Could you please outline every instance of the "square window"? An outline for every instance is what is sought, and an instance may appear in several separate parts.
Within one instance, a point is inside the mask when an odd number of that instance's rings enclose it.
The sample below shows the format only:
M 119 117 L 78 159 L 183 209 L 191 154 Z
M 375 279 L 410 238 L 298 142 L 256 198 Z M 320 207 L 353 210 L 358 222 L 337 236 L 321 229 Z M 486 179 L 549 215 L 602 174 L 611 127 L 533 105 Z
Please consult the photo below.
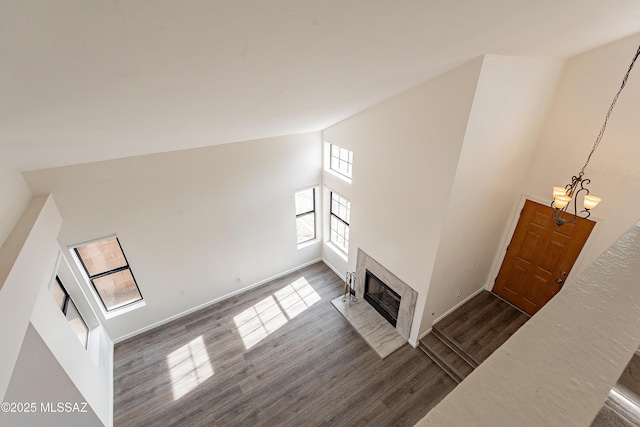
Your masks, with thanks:
M 353 153 L 346 149 L 337 146 L 333 144 L 330 144 L 330 161 L 329 168 L 339 174 L 351 179 L 352 175 Z
M 110 274 L 106 274 L 92 279 L 92 283 L 99 294 L 108 310 L 113 310 L 137 301 L 142 298 L 130 269 L 123 269 Z
M 104 238 L 106 239 L 77 246 L 75 252 L 107 312 L 115 310 L 139 301 L 143 299 L 130 267 L 117 237 Z
M 97 275 L 106 271 L 110 271 L 128 265 L 118 242 L 117 238 L 113 237 L 102 241 L 91 243 L 81 246 L 76 249 L 90 277 Z

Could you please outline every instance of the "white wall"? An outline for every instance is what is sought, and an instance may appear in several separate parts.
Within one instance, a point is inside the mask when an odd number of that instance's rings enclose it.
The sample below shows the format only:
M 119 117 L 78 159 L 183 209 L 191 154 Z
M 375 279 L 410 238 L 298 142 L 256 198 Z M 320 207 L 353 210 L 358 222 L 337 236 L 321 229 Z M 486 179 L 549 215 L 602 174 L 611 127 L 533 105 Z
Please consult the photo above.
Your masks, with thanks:
M 433 268 L 469 114 L 483 58 L 478 58 L 419 86 L 335 125 L 323 131 L 323 140 L 354 151 L 353 179 L 351 185 L 342 185 L 330 174 L 324 173 L 324 183 L 349 198 L 352 204 L 348 269 L 355 270 L 357 247 L 362 249 L 419 293 L 411 338 L 416 339 L 426 299 L 428 281 Z M 325 257 L 330 249 L 324 246 Z
M 21 174 L 20 173 L 0 168 L 0 245 L 4 242 L 18 220 L 31 199 L 31 193 Z
M 610 391 L 640 344 L 640 288 L 637 283 L 640 272 L 640 222 L 634 226 L 557 295 L 475 370 L 419 422 L 417 426 L 588 426 L 601 408 Z
M 435 264 L 429 288 L 425 313 L 422 319 L 421 332 L 427 331 L 446 312 L 494 280 L 489 276 L 493 263 L 502 243 L 503 232 L 517 208 L 528 168 L 544 122 L 548 114 L 564 65 L 564 60 L 485 55 L 467 127 Z
M 64 219 L 59 239 L 62 246 L 117 233 L 147 306 L 108 320 L 100 318 L 109 335 L 116 341 L 154 324 L 321 257 L 320 243 L 298 250 L 296 243 L 294 190 L 320 184 L 321 144 L 318 132 L 159 154 L 24 173 L 26 182 L 35 194 L 52 193 Z M 102 317 L 101 308 L 92 298 L 93 309 Z
M 551 186 L 569 184 L 572 175 L 577 175 L 586 160 L 601 127 L 610 104 L 619 87 L 640 42 L 639 34 L 568 59 L 552 109 L 533 159 L 524 191 L 537 198 L 551 202 Z M 637 122 L 640 115 L 640 62 L 633 70 L 612 114 L 604 137 L 587 168 L 585 176 L 593 181 L 590 187 L 592 193 L 604 199 L 592 212 L 592 217 L 598 222 L 583 252 L 583 262 L 572 270 L 570 278 L 583 269 L 640 217 L 640 127 Z
M 33 326 L 29 325 L 10 384 L 4 402 L 36 403 L 36 411 L 28 413 L 0 413 L 0 424 L 18 427 L 30 427 L 103 426 L 90 405 L 83 405 L 87 401 L 74 385 Z M 52 413 L 43 408 L 41 404 L 51 404 L 57 411 L 59 403 L 77 405 L 77 409 L 84 412 L 60 412 Z

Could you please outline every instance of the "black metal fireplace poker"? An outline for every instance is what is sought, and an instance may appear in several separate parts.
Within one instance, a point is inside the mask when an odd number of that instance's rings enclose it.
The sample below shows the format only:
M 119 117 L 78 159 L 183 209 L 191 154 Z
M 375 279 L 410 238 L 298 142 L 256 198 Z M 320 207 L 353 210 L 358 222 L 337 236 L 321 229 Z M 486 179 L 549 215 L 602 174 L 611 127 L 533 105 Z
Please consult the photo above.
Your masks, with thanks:
M 344 293 L 342 300 L 344 302 L 348 302 L 349 304 L 357 302 L 357 299 L 355 295 L 355 284 L 356 276 L 355 272 L 346 272 L 345 280 Z

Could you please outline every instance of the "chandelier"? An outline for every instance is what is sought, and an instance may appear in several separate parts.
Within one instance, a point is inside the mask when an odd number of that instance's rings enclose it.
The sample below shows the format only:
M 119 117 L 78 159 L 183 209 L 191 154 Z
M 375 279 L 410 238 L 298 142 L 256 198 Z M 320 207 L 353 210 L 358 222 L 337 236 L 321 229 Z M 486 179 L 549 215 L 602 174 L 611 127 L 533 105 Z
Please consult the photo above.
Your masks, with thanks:
M 626 84 L 630 73 L 637 59 L 640 55 L 640 46 L 639 46 L 623 79 L 622 83 L 611 104 L 607 113 L 603 124 L 585 163 L 580 171 L 578 175 L 572 176 L 570 183 L 563 187 L 553 187 L 553 199 L 551 206 L 553 209 L 553 217 L 558 227 L 568 223 L 575 223 L 578 218 L 587 219 L 590 215 L 590 210 L 594 208 L 602 199 L 589 193 L 588 185 L 592 181 L 584 177 L 585 170 L 593 154 L 600 143 L 605 131 L 610 116 L 619 96 Z M 582 199 L 583 210 L 578 213 L 578 200 L 581 195 Z

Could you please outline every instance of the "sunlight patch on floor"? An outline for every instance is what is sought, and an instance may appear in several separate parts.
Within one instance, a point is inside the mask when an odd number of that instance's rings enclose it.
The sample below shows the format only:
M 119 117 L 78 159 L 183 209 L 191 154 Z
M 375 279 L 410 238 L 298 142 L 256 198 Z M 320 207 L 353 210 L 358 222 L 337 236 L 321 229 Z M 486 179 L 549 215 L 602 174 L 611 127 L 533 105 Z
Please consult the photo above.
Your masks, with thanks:
M 199 336 L 187 344 L 172 352 L 167 357 L 167 362 L 169 369 L 174 400 L 177 400 L 184 396 L 213 375 L 214 371 L 202 336 Z
M 320 300 L 321 298 L 305 278 L 299 278 L 241 313 L 234 317 L 234 322 L 247 350 L 251 348 L 292 319 Z

